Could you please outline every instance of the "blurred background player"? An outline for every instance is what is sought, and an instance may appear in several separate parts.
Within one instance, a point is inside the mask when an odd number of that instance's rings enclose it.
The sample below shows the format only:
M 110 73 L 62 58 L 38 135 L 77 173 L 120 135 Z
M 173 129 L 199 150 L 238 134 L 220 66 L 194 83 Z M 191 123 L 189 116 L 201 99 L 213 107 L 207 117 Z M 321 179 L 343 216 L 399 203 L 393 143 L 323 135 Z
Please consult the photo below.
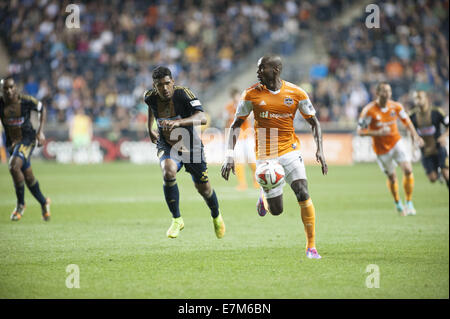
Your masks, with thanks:
M 40 189 L 39 183 L 35 178 L 31 166 L 31 156 L 37 140 L 38 146 L 42 146 L 46 140 L 43 131 L 46 113 L 45 109 L 41 103 L 29 95 L 19 94 L 14 81 L 13 77 L 7 77 L 2 81 L 3 95 L 0 99 L 0 119 L 5 129 L 6 135 L 6 145 L 10 155 L 9 166 L 9 170 L 13 180 L 17 199 L 17 203 L 16 207 L 11 215 L 11 220 L 16 221 L 20 220 L 25 210 L 25 190 L 24 186 L 25 182 L 30 191 L 40 204 L 42 212 L 42 219 L 47 222 L 50 218 L 50 199 L 44 197 Z M 37 131 L 34 129 L 30 120 L 31 111 L 37 111 L 40 116 L 40 122 Z
M 320 125 L 315 115 L 315 111 L 306 92 L 297 86 L 280 78 L 282 67 L 281 57 L 274 55 L 266 55 L 258 61 L 257 76 L 260 82 L 254 85 L 245 91 L 237 108 L 235 119 L 232 124 L 227 144 L 228 152 L 222 167 L 222 177 L 228 181 L 230 170 L 235 171 L 233 152 L 236 142 L 236 137 L 239 133 L 239 128 L 252 111 L 255 119 L 255 137 L 257 166 L 267 160 L 276 160 L 282 165 L 285 171 L 285 180 L 289 183 L 297 198 L 301 211 L 301 215 L 304 226 L 307 241 L 306 246 L 306 257 L 313 259 L 321 259 L 315 246 L 315 209 L 309 194 L 304 163 L 299 151 L 300 143 L 295 133 L 293 122 L 297 109 L 311 126 L 315 142 L 317 147 L 316 158 L 322 167 L 322 173 L 326 175 L 328 170 L 323 151 Z M 267 191 L 261 188 L 261 196 L 257 203 L 257 209 L 260 216 L 264 216 L 268 210 L 272 215 L 280 215 L 283 211 L 283 185 Z M 276 133 L 277 137 L 271 135 Z
M 235 173 L 238 181 L 237 190 L 244 190 L 248 188 L 245 171 L 245 165 L 248 164 L 252 172 L 253 188 L 258 188 L 260 187 L 255 177 L 256 164 L 256 160 L 254 146 L 254 138 L 253 129 L 250 123 L 251 118 L 247 118 L 241 125 L 239 137 L 235 147 Z M 240 99 L 240 92 L 236 87 L 232 87 L 230 91 L 231 101 L 226 106 L 225 111 L 226 127 L 230 127 L 235 118 L 236 109 Z
M 161 66 L 154 69 L 152 75 L 153 81 L 153 89 L 148 91 L 144 95 L 145 102 L 148 106 L 148 129 L 151 141 L 157 145 L 157 154 L 159 158 L 164 182 L 163 188 L 166 201 L 173 218 L 172 223 L 167 232 L 168 238 L 176 238 L 184 227 L 184 223 L 179 210 L 179 192 L 176 180 L 176 175 L 183 165 L 186 171 L 190 173 L 196 189 L 204 199 L 210 209 L 216 236 L 221 239 L 225 233 L 225 226 L 222 216 L 219 211 L 219 206 L 216 194 L 212 188 L 209 181 L 206 162 L 204 158 L 203 144 L 193 127 L 206 124 L 207 120 L 200 102 L 190 89 L 175 85 L 169 68 Z M 155 117 L 157 121 L 158 133 L 151 130 Z
M 449 161 L 446 147 L 448 143 L 449 131 L 449 117 L 445 115 L 444 111 L 440 108 L 431 106 L 426 91 L 415 91 L 413 94 L 414 108 L 410 114 L 410 118 L 419 135 L 423 138 L 424 144 L 421 150 L 422 157 L 421 160 L 429 180 L 433 183 L 439 178 L 439 170 L 449 187 Z M 446 131 L 442 134 L 441 124 L 446 127 Z
M 93 136 L 93 132 L 92 119 L 86 115 L 83 107 L 76 108 L 75 114 L 72 118 L 70 122 L 70 131 L 69 135 L 73 145 L 74 150 L 83 149 L 81 148 L 87 149 L 92 141 Z
M 406 112 L 401 104 L 390 99 L 392 94 L 391 86 L 387 83 L 381 81 L 376 88 L 376 99 L 365 106 L 360 115 L 357 131 L 359 136 L 372 136 L 372 145 L 376 155 L 379 166 L 388 177 L 387 185 L 394 198 L 396 208 L 401 216 L 412 215 L 416 214 L 412 199 L 414 184 L 414 177 L 410 157 L 407 152 L 401 136 L 398 131 L 397 120 L 399 118 L 410 133 L 415 144 L 423 146 L 423 140 L 417 133 Z M 397 163 L 403 171 L 403 185 L 405 193 L 406 202 L 406 206 L 403 205 L 399 195 L 399 189 L 395 170 Z

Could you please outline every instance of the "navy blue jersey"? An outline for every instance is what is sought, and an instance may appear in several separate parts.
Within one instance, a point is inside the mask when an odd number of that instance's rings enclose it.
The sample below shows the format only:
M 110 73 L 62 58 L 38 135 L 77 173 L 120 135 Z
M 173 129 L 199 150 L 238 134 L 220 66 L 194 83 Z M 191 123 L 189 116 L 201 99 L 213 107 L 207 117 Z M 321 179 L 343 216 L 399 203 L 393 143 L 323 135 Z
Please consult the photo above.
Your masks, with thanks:
M 432 107 L 425 113 L 421 112 L 419 108 L 413 109 L 410 115 L 410 118 L 418 133 L 424 140 L 425 144 L 421 151 L 423 156 L 427 156 L 434 155 L 438 154 L 440 147 L 445 147 L 445 145 L 439 145 L 437 139 L 442 135 L 441 126 L 448 127 L 449 125 L 449 118 L 445 114 L 442 109 L 436 107 Z
M 201 103 L 188 87 L 174 86 L 174 93 L 171 99 L 167 100 L 162 100 L 155 89 L 153 89 L 145 92 L 144 97 L 145 102 L 151 110 L 156 120 L 158 126 L 159 136 L 157 144 L 158 148 L 175 147 L 182 152 L 202 151 L 203 145 L 198 134 L 195 133 L 193 126 L 180 127 L 170 131 L 163 131 L 160 121 L 167 120 L 173 120 L 190 117 L 195 113 L 203 110 Z
M 9 148 L 20 142 L 27 144 L 34 143 L 36 138 L 36 130 L 34 129 L 30 120 L 31 111 L 41 112 L 43 104 L 33 97 L 28 95 L 20 94 L 18 98 L 18 102 L 14 102 L 7 105 L 4 97 L 0 97 L 0 118 L 6 133 L 6 146 Z

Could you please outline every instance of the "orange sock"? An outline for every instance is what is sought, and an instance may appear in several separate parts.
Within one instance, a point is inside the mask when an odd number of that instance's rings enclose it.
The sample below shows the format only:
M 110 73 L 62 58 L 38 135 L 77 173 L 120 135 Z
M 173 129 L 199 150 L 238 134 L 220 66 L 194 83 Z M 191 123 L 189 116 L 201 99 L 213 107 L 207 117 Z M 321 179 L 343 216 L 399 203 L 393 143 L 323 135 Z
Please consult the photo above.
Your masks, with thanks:
M 304 226 L 305 233 L 307 241 L 306 249 L 307 248 L 311 248 L 315 247 L 315 209 L 312 201 L 311 198 L 307 199 L 307 200 L 299 202 L 299 204 L 301 208 L 301 216 Z
M 403 178 L 403 185 L 405 193 L 405 197 L 406 201 L 411 201 L 412 199 L 412 195 L 414 187 L 414 177 L 412 172 L 410 175 L 404 175 Z
M 254 163 L 249 163 L 250 168 L 251 166 L 252 174 L 253 184 L 254 188 L 258 189 L 259 187 L 260 189 L 260 186 L 258 182 L 256 180 L 255 174 L 256 168 L 256 164 Z
M 4 147 L 0 147 L 0 157 L 1 163 L 6 163 L 7 160 L 5 148 Z M 1 136 L 0 134 L 0 138 L 2 138 Z
M 392 194 L 394 198 L 395 202 L 399 202 L 400 198 L 399 193 L 399 187 L 397 181 L 397 179 L 393 184 L 388 178 L 387 182 L 387 186 L 390 191 Z
M 245 173 L 245 167 L 243 164 L 237 163 L 235 165 L 235 170 L 236 176 L 238 180 L 238 186 L 236 186 L 240 189 L 246 189 L 247 187 L 247 185 Z

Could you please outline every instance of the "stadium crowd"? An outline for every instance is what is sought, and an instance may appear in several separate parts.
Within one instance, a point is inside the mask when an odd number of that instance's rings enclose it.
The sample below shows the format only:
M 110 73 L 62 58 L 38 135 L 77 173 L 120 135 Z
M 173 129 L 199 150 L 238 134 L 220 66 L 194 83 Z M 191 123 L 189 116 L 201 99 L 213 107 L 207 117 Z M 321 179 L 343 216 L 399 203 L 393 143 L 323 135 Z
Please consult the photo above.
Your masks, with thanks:
M 178 84 L 190 86 L 200 97 L 205 90 L 254 48 L 263 42 L 283 36 L 287 45 L 282 47 L 281 54 L 290 54 L 294 48 L 290 43 L 294 34 L 311 31 L 342 11 L 351 1 L 338 1 L 250 0 L 237 2 L 228 0 L 114 1 L 103 2 L 87 1 L 80 5 L 80 28 L 68 29 L 65 24 L 67 0 L 13 0 L 0 3 L 0 30 L 10 56 L 9 73 L 14 75 L 27 93 L 36 97 L 48 106 L 48 122 L 55 124 L 68 122 L 79 108 L 83 108 L 98 128 L 113 128 L 126 131 L 130 126 L 145 125 L 147 109 L 141 98 L 144 91 L 152 86 L 151 71 L 156 65 L 163 64 L 170 66 Z M 420 88 L 432 91 L 432 102 L 448 110 L 448 1 L 425 0 L 416 2 L 402 1 L 378 1 L 381 15 L 379 30 L 365 27 L 365 16 L 358 18 L 351 25 L 320 28 L 329 57 L 310 67 L 309 77 L 297 80 L 311 95 L 321 121 L 354 124 L 360 108 L 372 98 L 375 82 L 382 80 L 390 81 L 393 88 L 393 97 L 408 105 L 411 89 Z
M 15 0 L 0 4 L 0 30 L 11 58 L 8 71 L 24 84 L 24 91 L 43 101 L 49 108 L 48 123 L 65 123 L 73 116 L 75 109 L 83 107 L 97 127 L 108 128 L 128 117 L 131 124 L 143 124 L 146 120 L 146 107 L 141 101 L 142 93 L 152 85 L 151 71 L 156 65 L 163 64 L 170 66 L 178 84 L 188 85 L 199 95 L 220 76 L 231 69 L 236 62 L 261 43 L 281 34 L 287 34 L 286 42 L 300 30 L 307 30 L 321 19 L 329 19 L 332 13 L 341 10 L 343 1 L 296 2 L 291 0 L 278 1 L 268 0 L 252 0 L 239 2 L 223 0 L 211 1 L 185 1 L 181 0 L 163 1 L 87 1 L 80 5 L 80 28 L 66 28 L 65 21 L 68 14 L 64 11 L 70 1 L 42 0 Z M 293 46 L 285 45 L 283 54 L 293 50 Z
M 424 1 L 402 1 L 377 1 L 380 11 L 380 19 L 379 28 L 366 28 L 366 16 L 357 18 L 350 25 L 343 27 L 337 25 L 333 28 L 326 28 L 324 34 L 328 55 L 325 63 L 319 63 L 311 68 L 308 79 L 303 79 L 303 85 L 311 91 L 315 105 L 319 110 L 319 119 L 324 122 L 332 121 L 346 124 L 355 122 L 359 113 L 364 105 L 374 98 L 376 82 L 387 81 L 392 85 L 393 98 L 401 102 L 408 110 L 412 108 L 412 92 L 417 89 L 426 90 L 429 94 L 433 105 L 442 107 L 448 115 L 449 108 L 449 1 L 428 0 Z

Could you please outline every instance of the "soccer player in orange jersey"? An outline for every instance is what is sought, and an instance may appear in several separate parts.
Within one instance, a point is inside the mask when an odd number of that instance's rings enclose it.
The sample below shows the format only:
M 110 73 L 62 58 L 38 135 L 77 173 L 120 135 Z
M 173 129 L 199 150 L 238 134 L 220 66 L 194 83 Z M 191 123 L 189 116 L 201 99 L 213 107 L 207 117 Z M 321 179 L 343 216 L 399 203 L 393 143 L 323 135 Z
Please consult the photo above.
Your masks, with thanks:
M 321 258 L 315 247 L 315 209 L 309 194 L 304 163 L 299 151 L 300 143 L 294 129 L 293 122 L 297 109 L 311 126 L 313 134 L 317 147 L 316 158 L 322 167 L 322 173 L 326 176 L 328 169 L 322 147 L 322 138 L 320 125 L 315 115 L 315 111 L 305 91 L 293 84 L 281 79 L 282 66 L 281 57 L 274 55 L 266 55 L 258 61 L 257 76 L 260 82 L 244 91 L 236 112 L 235 119 L 230 128 L 231 132 L 228 137 L 228 151 L 221 172 L 223 179 L 228 180 L 230 171 L 234 171 L 234 163 L 233 152 L 240 127 L 250 113 L 253 112 L 255 121 L 255 137 L 257 165 L 265 161 L 278 161 L 283 167 L 285 171 L 285 179 L 296 195 L 300 208 L 307 241 L 306 254 L 308 258 L 317 259 Z M 263 217 L 268 210 L 272 215 L 280 215 L 283 211 L 283 187 L 278 187 L 270 190 L 261 189 L 261 197 L 257 203 L 258 213 Z
M 255 177 L 256 163 L 256 159 L 254 151 L 255 144 L 254 143 L 254 139 L 253 128 L 250 127 L 250 119 L 246 119 L 240 128 L 239 138 L 235 147 L 235 171 L 238 181 L 237 190 L 244 190 L 248 188 L 245 172 L 245 165 L 248 164 L 252 171 L 253 181 L 253 185 L 256 189 L 260 187 Z M 234 119 L 237 106 L 240 100 L 240 91 L 234 87 L 230 91 L 231 99 L 225 108 L 226 127 L 230 127 Z
M 398 131 L 397 120 L 399 118 L 411 134 L 414 143 L 422 148 L 424 141 L 417 133 L 409 117 L 401 104 L 390 99 L 392 94 L 391 86 L 388 83 L 382 82 L 377 85 L 376 94 L 377 98 L 364 107 L 359 117 L 357 132 L 360 136 L 372 136 L 373 147 L 380 167 L 388 177 L 387 185 L 394 198 L 396 208 L 401 216 L 412 215 L 416 214 L 412 199 L 414 184 L 413 172 L 410 158 L 406 150 L 401 136 Z M 403 205 L 399 195 L 399 189 L 395 170 L 397 163 L 403 171 L 403 184 L 406 200 L 405 208 Z

